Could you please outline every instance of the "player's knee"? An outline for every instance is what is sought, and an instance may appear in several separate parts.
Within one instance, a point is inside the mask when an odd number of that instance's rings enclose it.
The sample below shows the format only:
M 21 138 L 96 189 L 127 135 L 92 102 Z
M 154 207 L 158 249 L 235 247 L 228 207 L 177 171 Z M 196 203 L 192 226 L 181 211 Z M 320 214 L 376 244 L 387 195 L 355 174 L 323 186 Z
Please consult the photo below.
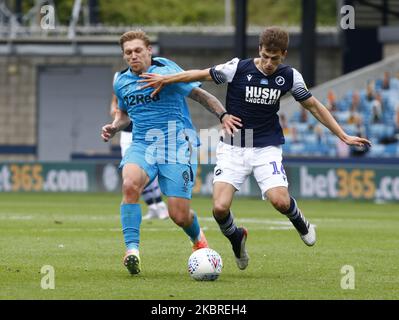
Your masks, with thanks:
M 125 198 L 128 198 L 132 200 L 137 201 L 140 196 L 142 189 L 142 188 L 140 185 L 129 179 L 125 179 L 123 182 L 122 188 L 122 192 L 123 192 Z
M 230 208 L 228 203 L 222 202 L 224 201 L 215 200 L 214 203 L 213 207 L 213 211 L 216 216 L 220 216 L 220 215 L 224 216 L 225 214 L 229 212 Z
M 178 201 L 173 201 L 169 198 L 168 207 L 169 211 L 169 215 L 173 222 L 180 227 L 184 228 L 190 226 L 190 225 L 192 221 L 192 217 L 190 214 L 189 207 L 185 205 L 185 204 Z
M 184 215 L 180 214 L 176 215 L 170 214 L 171 219 L 175 222 L 174 223 L 180 227 L 184 227 L 183 228 L 187 227 L 191 225 L 190 217 L 188 215 Z
M 290 207 L 290 202 L 288 201 L 283 197 L 276 197 L 272 199 L 270 199 L 270 201 L 276 210 L 277 210 L 281 213 L 284 213 L 288 211 Z

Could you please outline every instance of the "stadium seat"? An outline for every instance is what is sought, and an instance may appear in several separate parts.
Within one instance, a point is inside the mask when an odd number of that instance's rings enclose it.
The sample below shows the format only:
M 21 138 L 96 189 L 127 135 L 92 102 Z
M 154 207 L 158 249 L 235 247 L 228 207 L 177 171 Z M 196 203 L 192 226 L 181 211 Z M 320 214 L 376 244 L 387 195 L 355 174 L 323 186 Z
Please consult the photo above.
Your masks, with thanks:
M 302 123 L 298 122 L 294 124 L 294 125 L 296 129 L 298 134 L 308 133 L 309 131 L 309 123 Z
M 377 79 L 375 82 L 375 90 L 377 91 L 381 90 L 383 82 L 383 80 L 381 79 Z
M 339 123 L 343 123 L 347 122 L 348 119 L 350 115 L 349 111 L 339 111 L 341 112 L 336 112 L 334 115 L 336 119 Z
M 390 87 L 387 91 L 382 89 L 383 79 L 378 79 L 375 83 L 375 93 L 381 95 L 383 105 L 382 116 L 382 123 L 372 123 L 373 110 L 373 101 L 369 101 L 366 96 L 366 89 L 359 90 L 360 99 L 359 112 L 362 118 L 366 136 L 372 141 L 373 146 L 367 154 L 368 157 L 394 157 L 399 156 L 399 148 L 398 144 L 388 143 L 395 140 L 395 134 L 399 128 L 396 127 L 396 113 L 399 106 L 399 79 L 391 78 Z M 290 125 L 296 128 L 298 142 L 294 143 L 291 138 L 287 138 L 287 144 L 284 148 L 288 155 L 317 156 L 336 156 L 337 152 L 336 147 L 338 138 L 333 135 L 329 130 L 322 126 L 322 142 L 312 129 L 318 122 L 314 117 L 310 117 L 306 123 L 299 122 L 300 112 L 298 111 L 293 115 L 289 121 Z M 337 109 L 333 115 L 337 121 L 349 135 L 358 135 L 357 125 L 347 123 L 350 116 L 350 107 L 352 103 L 354 90 L 349 89 L 342 97 L 336 101 Z M 390 144 L 384 144 L 380 142 L 382 141 Z
M 345 124 L 341 125 L 347 134 L 351 135 L 355 135 L 356 133 L 356 125 L 354 124 Z
M 326 143 L 330 146 L 335 146 L 337 142 L 338 138 L 334 135 L 332 133 L 328 133 L 327 135 L 326 133 Z
M 366 155 L 368 157 L 380 157 L 384 154 L 385 146 L 382 144 L 375 143 L 369 150 L 368 154 L 367 152 Z
M 399 94 L 399 79 L 395 78 L 392 78 L 390 82 L 390 86 L 393 91 Z
M 378 140 L 382 138 L 386 135 L 386 128 L 385 124 L 379 123 L 377 124 L 371 124 L 369 129 L 370 133 L 369 131 L 370 138 Z
M 305 148 L 305 144 L 301 143 L 294 143 L 289 146 L 289 150 L 291 154 L 298 155 L 303 155 Z
M 314 144 L 318 143 L 318 138 L 314 133 L 310 133 L 304 136 L 304 142 L 307 144 Z
M 385 145 L 384 152 L 384 154 L 388 157 L 397 157 L 399 155 L 398 152 L 399 151 L 398 147 L 398 143 L 393 143 Z
M 337 106 L 338 112 L 348 111 L 350 106 L 350 101 L 343 100 L 339 100 L 337 103 Z

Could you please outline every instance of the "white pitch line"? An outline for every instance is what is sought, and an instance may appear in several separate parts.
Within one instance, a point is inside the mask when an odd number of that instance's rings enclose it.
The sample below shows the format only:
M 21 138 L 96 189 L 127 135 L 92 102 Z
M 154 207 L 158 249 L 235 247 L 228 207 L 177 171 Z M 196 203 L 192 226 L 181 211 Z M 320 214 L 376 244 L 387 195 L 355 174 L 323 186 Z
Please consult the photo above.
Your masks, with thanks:
M 67 213 L 32 213 L 32 215 L 26 216 L 20 216 L 15 213 L 11 213 L 5 212 L 7 213 L 0 213 L 0 220 L 52 220 L 50 219 L 60 220 L 64 222 L 69 221 L 75 222 L 76 221 L 85 221 L 89 220 L 98 221 L 119 221 L 121 217 L 114 215 L 116 216 L 85 216 L 71 215 Z
M 58 219 L 62 221 L 70 221 L 93 220 L 113 220 L 119 220 L 119 216 L 84 216 L 64 214 L 54 213 L 34 213 L 33 215 L 25 216 L 19 216 L 15 213 L 0 213 L 0 220 L 31 220 L 37 218 L 46 220 L 47 219 Z M 291 225 L 290 221 L 275 220 L 267 219 L 245 218 L 238 218 L 234 221 L 241 223 L 267 224 L 270 225 Z M 210 217 L 199 217 L 199 221 L 215 222 L 214 218 Z
M 66 233 L 83 232 L 121 232 L 121 228 L 64 228 L 60 226 L 59 228 L 30 229 L 30 231 L 36 232 L 51 233 L 56 232 L 63 233 L 68 232 Z M 175 227 L 161 228 L 151 227 L 147 228 L 146 227 L 142 228 L 142 232 L 181 232 L 181 228 Z M 294 227 L 283 226 L 285 227 L 280 227 L 272 226 L 268 227 L 256 227 L 250 228 L 251 231 L 258 230 L 290 230 Z M 202 229 L 210 231 L 219 231 L 219 228 L 215 227 L 205 227 Z M 18 229 L 14 231 L 21 232 L 26 231 L 26 229 Z
M 254 224 L 258 227 L 251 227 L 251 230 L 291 230 L 293 227 L 290 221 L 250 218 L 238 218 L 234 220 L 238 223 Z M 70 221 L 99 220 L 108 220 L 115 221 L 119 219 L 115 216 L 91 216 L 85 217 L 74 215 L 59 215 L 55 214 L 51 219 L 58 219 L 64 222 Z M 115 231 L 119 231 L 119 229 L 94 228 L 66 228 L 61 226 L 58 228 L 53 228 L 41 229 L 37 231 L 48 232 L 60 231 L 69 232 L 78 232 L 85 231 L 96 232 Z M 20 216 L 10 213 L 5 213 L 13 215 L 5 216 L 0 215 L 0 220 L 33 220 L 34 216 Z M 146 223 L 143 223 L 144 230 L 152 232 L 165 231 L 179 231 L 179 228 L 168 228 L 146 227 Z M 200 217 L 199 220 L 203 222 L 215 222 L 214 218 L 208 217 Z M 204 226 L 204 229 L 218 230 L 218 228 Z M 313 219 L 316 221 L 324 221 L 329 219 Z M 50 218 L 46 216 L 41 218 L 46 220 Z M 264 225 L 261 227 L 258 225 Z M 39 218 L 40 214 L 38 214 Z
M 0 220 L 43 220 L 56 219 L 64 222 L 69 221 L 75 222 L 78 221 L 119 221 L 120 219 L 119 215 L 104 215 L 100 216 L 82 215 L 74 215 L 66 213 L 55 212 L 53 213 L 35 212 L 30 215 L 20 215 L 14 212 L 0 212 Z M 250 218 L 236 218 L 235 221 L 241 223 L 267 224 L 276 225 L 291 225 L 290 221 L 268 219 Z M 357 218 L 311 218 L 311 222 L 325 223 L 338 222 L 336 223 L 351 222 L 373 222 L 375 219 Z M 212 222 L 216 221 L 211 217 L 199 217 L 199 221 Z
M 8 215 L 8 213 L 4 213 L 6 214 L 6 216 L 0 215 L 0 220 L 31 220 L 34 218 L 31 216 L 22 216 Z

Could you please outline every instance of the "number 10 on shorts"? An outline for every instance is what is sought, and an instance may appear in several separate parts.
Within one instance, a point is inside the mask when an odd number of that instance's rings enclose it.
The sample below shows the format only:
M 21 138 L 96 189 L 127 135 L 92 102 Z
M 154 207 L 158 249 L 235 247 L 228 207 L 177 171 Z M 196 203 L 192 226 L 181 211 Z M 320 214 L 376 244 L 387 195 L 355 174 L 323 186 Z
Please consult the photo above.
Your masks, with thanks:
M 274 175 L 281 174 L 281 173 L 285 176 L 286 174 L 282 163 L 280 169 L 280 170 L 279 172 L 278 167 L 276 161 L 273 161 L 268 163 L 272 165 L 274 170 L 272 174 Z

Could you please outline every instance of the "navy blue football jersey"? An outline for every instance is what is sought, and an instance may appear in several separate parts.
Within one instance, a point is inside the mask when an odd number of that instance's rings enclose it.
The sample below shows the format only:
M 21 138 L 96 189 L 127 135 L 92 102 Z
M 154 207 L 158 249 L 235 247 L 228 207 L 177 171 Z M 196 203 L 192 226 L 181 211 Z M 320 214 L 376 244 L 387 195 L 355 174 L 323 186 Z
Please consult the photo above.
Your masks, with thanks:
M 302 76 L 297 70 L 287 65 L 280 64 L 276 70 L 272 75 L 266 75 L 257 68 L 253 59 L 240 60 L 236 58 L 226 63 L 215 66 L 210 69 L 210 74 L 215 83 L 219 84 L 227 82 L 228 86 L 226 100 L 226 109 L 228 113 L 241 118 L 243 126 L 240 131 L 234 138 L 230 137 L 224 138 L 225 143 L 232 144 L 244 147 L 262 147 L 285 144 L 285 142 L 281 126 L 279 120 L 278 112 L 280 108 L 280 100 L 283 95 L 290 91 L 294 98 L 298 101 L 304 101 L 312 96 L 310 92 L 307 88 Z

